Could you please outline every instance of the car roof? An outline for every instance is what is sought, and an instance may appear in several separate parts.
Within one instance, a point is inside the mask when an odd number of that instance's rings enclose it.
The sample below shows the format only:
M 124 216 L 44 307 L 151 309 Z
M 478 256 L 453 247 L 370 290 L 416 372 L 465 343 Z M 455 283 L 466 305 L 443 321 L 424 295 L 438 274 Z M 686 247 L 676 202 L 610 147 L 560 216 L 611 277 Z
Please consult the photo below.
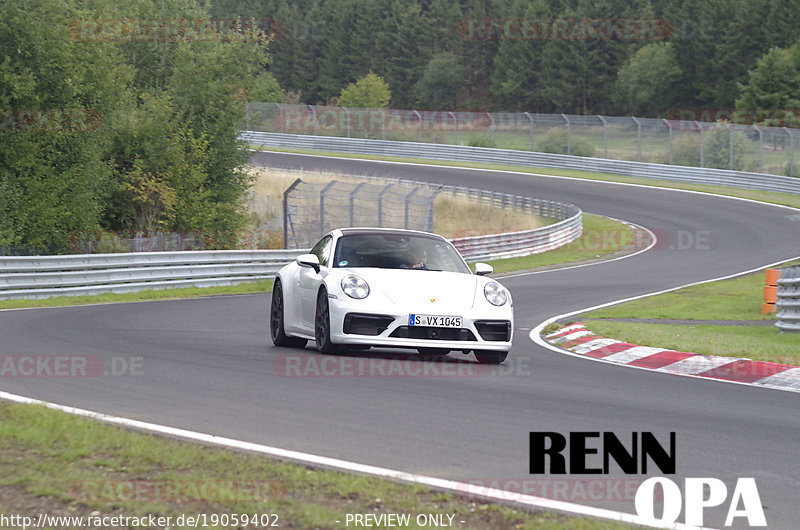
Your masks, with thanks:
M 403 235 L 413 235 L 435 239 L 447 240 L 445 238 L 437 234 L 422 231 L 390 228 L 357 227 L 338 228 L 342 235 L 357 235 L 380 234 Z

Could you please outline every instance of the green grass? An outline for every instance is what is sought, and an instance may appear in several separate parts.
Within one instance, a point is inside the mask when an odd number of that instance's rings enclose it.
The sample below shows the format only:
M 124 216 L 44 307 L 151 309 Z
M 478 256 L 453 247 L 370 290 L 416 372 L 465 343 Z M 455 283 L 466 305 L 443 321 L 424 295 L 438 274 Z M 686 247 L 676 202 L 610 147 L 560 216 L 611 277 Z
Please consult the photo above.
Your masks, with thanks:
M 504 273 L 579 262 L 606 257 L 627 248 L 630 249 L 634 243 L 635 235 L 632 229 L 628 225 L 605 217 L 583 213 L 583 234 L 579 239 L 555 250 L 523 257 L 489 261 L 494 268 L 496 273 Z
M 774 320 L 774 315 L 761 315 L 765 279 L 764 272 L 759 272 L 733 279 L 696 285 L 665 294 L 653 296 L 586 313 L 580 316 L 590 330 L 600 335 L 636 344 L 709 355 L 719 355 L 800 365 L 800 335 L 780 332 L 775 326 L 761 326 L 755 325 L 733 326 L 716 325 L 624 322 L 603 320 L 621 318 L 712 321 L 727 320 L 757 321 Z
M 795 365 L 800 365 L 800 338 L 796 335 L 780 332 L 776 327 L 651 324 L 608 321 L 586 321 L 587 328 L 601 336 L 609 337 L 634 344 L 707 355 L 715 355 L 737 357 Z
M 39 513 L 139 517 L 154 514 L 176 518 L 182 514 L 278 514 L 281 527 L 321 528 L 341 528 L 346 513 L 422 513 L 455 514 L 461 528 L 586 529 L 595 528 L 606 529 L 629 528 L 625 525 L 545 513 L 531 513 L 498 505 L 492 505 L 415 485 L 404 485 L 367 476 L 348 474 L 279 461 L 265 456 L 238 452 L 135 432 L 37 406 L 0 402 L 0 494 L 6 514 L 35 515 Z M 174 492 L 171 496 L 157 495 L 156 491 L 166 492 L 168 487 Z M 139 498 L 133 494 L 133 484 L 138 486 Z M 219 485 L 227 485 L 222 491 L 233 493 L 220 494 Z
M 765 272 L 762 271 L 733 279 L 701 284 L 685 288 L 669 293 L 649 297 L 593 311 L 582 316 L 589 318 L 625 318 L 701 320 L 754 320 L 773 319 L 773 315 L 761 315 L 761 306 L 763 302 L 763 289 L 765 282 Z

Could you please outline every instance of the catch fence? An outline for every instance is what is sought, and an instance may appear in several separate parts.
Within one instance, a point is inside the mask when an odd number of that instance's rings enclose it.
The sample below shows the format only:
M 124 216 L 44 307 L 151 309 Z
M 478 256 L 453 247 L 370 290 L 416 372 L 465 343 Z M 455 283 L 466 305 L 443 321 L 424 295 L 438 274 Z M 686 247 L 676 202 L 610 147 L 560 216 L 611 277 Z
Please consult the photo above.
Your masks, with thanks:
M 795 116 L 786 110 L 778 119 L 766 120 L 779 124 L 770 126 L 738 122 L 736 111 L 691 109 L 677 110 L 667 119 L 592 115 L 490 112 L 463 112 L 357 108 L 269 103 L 250 103 L 242 129 L 249 131 L 460 145 L 497 148 L 705 168 L 711 168 L 794 176 L 800 176 L 800 129 L 780 125 L 800 123 L 800 112 Z

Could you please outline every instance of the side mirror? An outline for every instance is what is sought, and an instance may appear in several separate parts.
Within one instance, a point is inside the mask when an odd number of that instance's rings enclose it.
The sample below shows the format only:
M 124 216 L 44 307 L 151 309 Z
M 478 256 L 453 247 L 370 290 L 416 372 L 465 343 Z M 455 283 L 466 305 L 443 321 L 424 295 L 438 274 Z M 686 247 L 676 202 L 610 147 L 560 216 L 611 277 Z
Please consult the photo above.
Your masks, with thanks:
M 475 274 L 481 276 L 485 276 L 493 273 L 493 267 L 485 263 L 479 262 L 475 264 Z
M 296 262 L 299 266 L 304 267 L 310 267 L 314 269 L 316 273 L 320 273 L 320 265 L 319 258 L 314 254 L 302 254 L 296 258 Z

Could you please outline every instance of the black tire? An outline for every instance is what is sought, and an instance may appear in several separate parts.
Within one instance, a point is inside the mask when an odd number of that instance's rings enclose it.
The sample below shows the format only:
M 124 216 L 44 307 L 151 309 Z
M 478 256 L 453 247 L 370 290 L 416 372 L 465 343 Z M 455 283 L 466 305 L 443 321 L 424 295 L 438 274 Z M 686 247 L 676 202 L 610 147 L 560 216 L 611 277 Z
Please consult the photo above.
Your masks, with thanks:
M 322 354 L 335 354 L 339 352 L 340 348 L 331 342 L 330 331 L 330 315 L 328 297 L 327 291 L 323 287 L 318 294 L 315 315 L 315 338 L 317 347 Z
M 273 289 L 270 308 L 270 333 L 273 344 L 280 347 L 296 347 L 300 348 L 305 347 L 307 340 L 300 338 L 287 336 L 285 332 L 284 323 L 284 303 L 281 282 L 276 279 Z
M 484 364 L 493 364 L 495 365 L 503 363 L 507 357 L 508 352 L 475 350 L 474 353 L 479 363 Z
M 446 355 L 450 353 L 449 349 L 429 347 L 416 348 L 420 355 L 428 357 L 442 356 Z

